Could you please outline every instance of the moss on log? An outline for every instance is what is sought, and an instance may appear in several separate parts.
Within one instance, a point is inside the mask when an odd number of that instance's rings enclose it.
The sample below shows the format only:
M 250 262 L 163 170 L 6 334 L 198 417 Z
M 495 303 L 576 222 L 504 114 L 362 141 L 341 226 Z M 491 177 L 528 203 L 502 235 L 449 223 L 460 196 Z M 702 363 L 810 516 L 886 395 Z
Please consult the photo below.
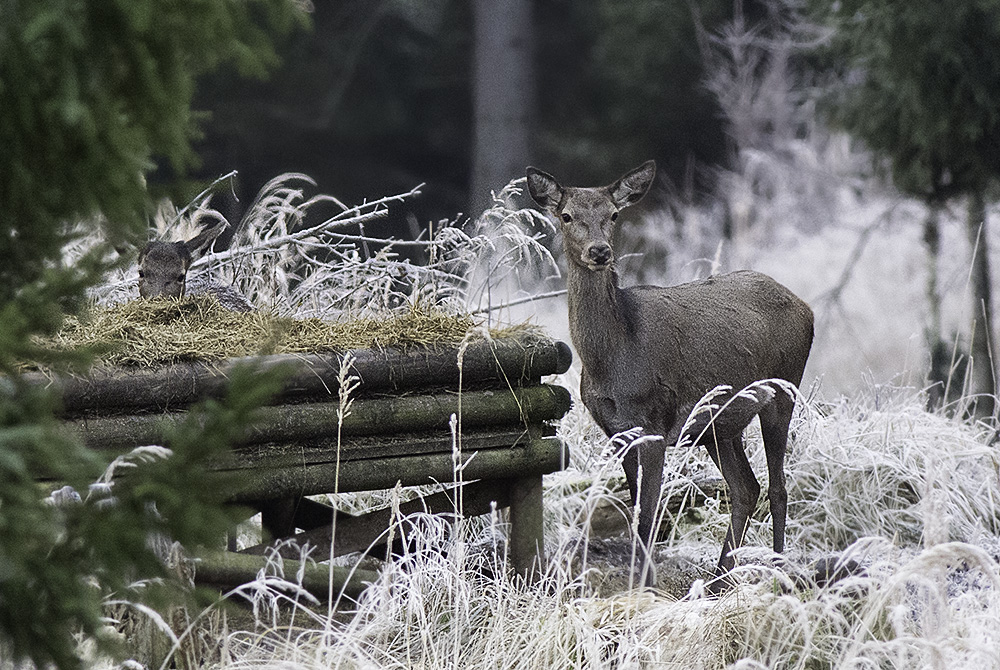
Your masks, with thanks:
M 522 388 L 466 392 L 460 395 L 448 393 L 356 399 L 340 422 L 337 403 L 312 403 L 263 407 L 258 409 L 240 444 L 289 443 L 325 443 L 339 434 L 343 437 L 423 432 L 439 429 L 447 433 L 450 419 L 453 414 L 459 417 L 461 429 L 494 426 L 525 426 L 559 418 L 569 409 L 571 400 L 567 390 L 559 386 L 539 385 Z M 165 444 L 171 427 L 186 419 L 186 412 L 178 413 L 112 416 L 66 421 L 65 426 L 93 449 L 124 451 L 140 445 Z
M 237 366 L 250 365 L 265 370 L 281 367 L 289 372 L 278 400 L 337 397 L 339 371 L 346 354 L 329 353 L 301 355 L 290 354 L 230 359 L 217 363 L 185 363 L 152 370 L 96 369 L 86 376 L 27 373 L 22 378 L 30 383 L 55 389 L 67 415 L 92 411 L 171 410 L 181 408 L 206 397 L 219 397 L 227 387 L 229 373 Z M 459 371 L 457 347 L 416 347 L 403 350 L 357 350 L 348 352 L 355 359 L 350 373 L 360 378 L 359 394 L 395 393 L 424 388 L 457 388 L 460 375 L 466 389 L 487 383 L 497 386 L 516 386 L 538 382 L 543 376 L 565 372 L 571 363 L 571 354 L 567 344 L 533 335 L 491 341 L 477 341 L 468 346 Z
M 338 443 L 335 437 L 307 444 L 297 443 L 274 443 L 244 446 L 213 462 L 217 470 L 233 470 L 257 468 L 302 467 L 332 463 L 338 460 L 344 462 L 371 459 L 381 459 L 437 453 L 451 454 L 455 440 L 447 428 L 434 431 L 385 435 L 345 437 Z M 476 451 L 522 445 L 532 437 L 527 429 L 512 426 L 480 429 L 464 429 L 459 447 L 468 454 Z M 549 427 L 535 426 L 535 432 L 546 436 L 555 433 Z
M 336 490 L 342 492 L 387 489 L 396 485 L 411 486 L 455 481 L 456 455 L 450 451 L 350 460 L 304 463 L 296 465 L 269 465 L 265 460 L 251 468 L 243 467 L 218 473 L 230 502 L 245 503 L 327 493 Z M 537 428 L 519 434 L 496 433 L 491 447 L 487 446 L 491 440 L 481 439 L 474 451 L 467 446 L 457 454 L 464 480 L 517 478 L 550 473 L 563 468 L 568 456 L 559 439 L 543 437 Z

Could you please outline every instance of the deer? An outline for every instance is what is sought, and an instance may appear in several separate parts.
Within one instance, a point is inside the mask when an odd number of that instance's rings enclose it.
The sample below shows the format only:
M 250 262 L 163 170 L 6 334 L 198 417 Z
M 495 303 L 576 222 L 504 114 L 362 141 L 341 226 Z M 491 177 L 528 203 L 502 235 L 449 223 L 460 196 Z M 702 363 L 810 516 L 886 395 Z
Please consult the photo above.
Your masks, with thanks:
M 193 237 L 187 240 L 172 242 L 157 240 L 150 241 L 140 253 L 138 261 L 139 293 L 142 298 L 164 297 L 181 298 L 187 293 L 196 294 L 213 294 L 224 307 L 232 311 L 243 312 L 252 311 L 253 307 L 246 298 L 230 286 L 225 286 L 214 282 L 198 279 L 188 280 L 187 274 L 192 262 L 203 254 L 228 225 L 225 221 L 219 221 L 211 225 L 205 226 Z
M 783 553 L 787 508 L 784 462 L 795 397 L 786 384 L 799 386 L 813 341 L 813 314 L 808 304 L 766 274 L 743 270 L 673 286 L 619 286 L 613 243 L 621 211 L 641 201 L 655 178 L 655 162 L 649 160 L 606 187 L 563 187 L 552 175 L 532 167 L 526 168 L 526 184 L 531 197 L 561 230 L 567 266 L 568 316 L 571 340 L 581 362 L 580 399 L 601 429 L 610 437 L 638 427 L 644 435 L 663 439 L 634 440 L 621 457 L 627 484 L 638 521 L 637 538 L 642 561 L 641 584 L 653 588 L 656 578 L 652 558 L 666 449 L 687 435 L 694 444 L 704 446 L 721 473 L 729 491 L 731 518 L 710 590 L 717 593 L 728 585 L 726 575 L 736 566 L 732 552 L 743 544 L 761 489 L 745 452 L 742 432 L 755 416 L 759 416 L 768 471 L 768 493 L 775 553 Z M 714 391 L 717 413 L 692 411 L 706 395 Z

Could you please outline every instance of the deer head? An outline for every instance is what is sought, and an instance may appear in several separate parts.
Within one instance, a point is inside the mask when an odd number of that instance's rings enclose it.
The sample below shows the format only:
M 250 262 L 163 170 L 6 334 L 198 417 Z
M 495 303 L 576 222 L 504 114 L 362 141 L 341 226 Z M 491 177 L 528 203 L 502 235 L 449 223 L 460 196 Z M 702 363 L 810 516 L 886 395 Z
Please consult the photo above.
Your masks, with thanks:
M 225 221 L 219 221 L 205 228 L 194 237 L 185 241 L 176 242 L 150 241 L 139 255 L 139 295 L 146 298 L 161 296 L 179 298 L 184 296 L 187 272 L 192 262 L 202 254 L 228 225 Z
M 610 269 L 614 259 L 612 244 L 620 210 L 637 203 L 642 199 L 652 184 L 655 174 L 655 163 L 651 160 L 629 172 L 609 186 L 593 188 L 562 187 L 550 174 L 532 167 L 526 168 L 528 191 L 534 200 L 560 222 L 566 251 L 569 261 L 593 271 Z

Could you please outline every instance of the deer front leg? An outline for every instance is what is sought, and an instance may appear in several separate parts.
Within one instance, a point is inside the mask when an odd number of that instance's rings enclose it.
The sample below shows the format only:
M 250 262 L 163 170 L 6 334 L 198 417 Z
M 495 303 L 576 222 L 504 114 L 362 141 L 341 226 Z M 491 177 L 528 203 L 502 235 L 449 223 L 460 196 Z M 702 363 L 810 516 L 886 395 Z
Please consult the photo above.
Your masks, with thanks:
M 639 547 L 640 573 L 641 584 L 646 587 L 655 587 L 656 577 L 652 551 L 656 536 L 656 521 L 658 513 L 663 474 L 664 452 L 664 444 L 662 440 L 643 442 L 630 448 L 623 457 L 623 464 L 630 492 L 633 507 L 638 506 L 638 529 L 637 542 Z

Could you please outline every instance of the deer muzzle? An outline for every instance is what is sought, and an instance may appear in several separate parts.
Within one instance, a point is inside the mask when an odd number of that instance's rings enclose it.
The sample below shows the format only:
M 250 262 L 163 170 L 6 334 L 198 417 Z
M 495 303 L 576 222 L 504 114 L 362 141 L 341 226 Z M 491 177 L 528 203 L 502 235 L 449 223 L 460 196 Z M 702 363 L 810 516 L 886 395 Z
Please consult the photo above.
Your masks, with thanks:
M 613 252 L 609 244 L 605 243 L 594 243 L 587 246 L 582 255 L 582 260 L 587 267 L 593 270 L 605 269 L 610 266 L 613 259 Z

